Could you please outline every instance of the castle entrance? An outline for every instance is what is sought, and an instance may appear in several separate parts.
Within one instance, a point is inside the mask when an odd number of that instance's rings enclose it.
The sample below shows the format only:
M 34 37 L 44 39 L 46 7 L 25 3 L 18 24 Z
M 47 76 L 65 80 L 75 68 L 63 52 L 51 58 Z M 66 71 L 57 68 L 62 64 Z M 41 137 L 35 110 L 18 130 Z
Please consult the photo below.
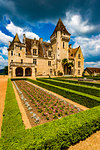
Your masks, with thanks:
M 23 68 L 19 67 L 15 69 L 17 70 L 14 72 L 16 72 L 16 76 L 23 76 Z
M 25 71 L 25 76 L 31 76 L 32 73 L 32 69 L 30 68 L 26 68 Z

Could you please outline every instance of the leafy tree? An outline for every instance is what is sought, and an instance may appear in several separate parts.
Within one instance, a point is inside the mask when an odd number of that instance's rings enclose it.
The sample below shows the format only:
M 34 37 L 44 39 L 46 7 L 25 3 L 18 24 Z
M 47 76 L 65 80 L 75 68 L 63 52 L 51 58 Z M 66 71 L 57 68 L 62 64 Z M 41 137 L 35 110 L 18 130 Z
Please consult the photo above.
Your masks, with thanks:
M 62 64 L 64 67 L 64 72 L 65 70 L 65 66 L 67 66 L 68 72 L 69 75 L 71 71 L 71 68 L 74 66 L 73 62 L 68 62 L 68 60 L 69 59 L 65 58 L 62 60 Z
M 4 70 L 5 75 L 8 75 L 8 66 L 6 66 L 5 65 Z

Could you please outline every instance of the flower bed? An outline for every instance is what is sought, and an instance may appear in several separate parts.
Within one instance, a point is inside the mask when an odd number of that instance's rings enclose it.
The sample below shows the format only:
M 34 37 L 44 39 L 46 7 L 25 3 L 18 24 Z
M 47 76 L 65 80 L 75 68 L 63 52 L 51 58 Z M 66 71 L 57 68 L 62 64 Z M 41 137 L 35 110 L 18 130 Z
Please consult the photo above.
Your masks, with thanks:
M 75 106 L 69 103 L 49 93 L 42 89 L 32 85 L 27 82 L 20 80 L 16 80 L 18 81 L 15 81 L 18 87 L 23 94 L 25 98 L 25 101 L 22 102 L 26 105 L 29 115 L 30 113 L 29 117 L 31 118 L 31 122 L 33 126 L 35 126 L 34 122 L 37 123 L 36 118 L 40 118 L 38 122 L 40 124 L 57 119 L 61 119 L 59 118 L 76 113 L 77 113 L 81 110 Z M 32 122 L 33 120 L 33 124 Z

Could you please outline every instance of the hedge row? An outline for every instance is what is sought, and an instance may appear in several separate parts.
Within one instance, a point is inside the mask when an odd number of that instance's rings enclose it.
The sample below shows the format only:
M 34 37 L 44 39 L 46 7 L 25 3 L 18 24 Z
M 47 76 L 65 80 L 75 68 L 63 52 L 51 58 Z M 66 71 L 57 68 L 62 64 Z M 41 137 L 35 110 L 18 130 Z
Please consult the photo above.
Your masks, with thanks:
M 54 92 L 60 94 L 58 95 L 62 95 L 62 96 L 70 99 L 76 102 L 89 108 L 93 108 L 92 107 L 100 105 L 100 98 L 92 95 L 90 95 L 76 91 L 69 89 L 68 89 L 54 85 L 40 81 L 30 79 L 26 79 L 29 81 L 42 87 Z
M 8 79 L 7 89 L 5 103 L 5 108 L 3 114 L 3 121 L 1 131 L 1 135 L 4 140 L 3 139 L 2 145 L 3 149 L 7 149 L 4 147 L 7 147 L 9 145 L 9 142 L 11 142 L 10 144 L 13 144 L 17 145 L 17 143 L 13 143 L 11 140 L 13 136 L 14 139 L 12 140 L 16 139 L 15 141 L 17 141 L 16 133 L 17 134 L 18 134 L 24 131 L 24 126 L 22 121 L 21 114 L 19 110 L 19 109 L 15 96 L 11 81 L 12 80 Z
M 71 83 L 80 84 L 84 85 L 97 87 L 100 88 L 100 83 L 96 83 L 85 81 L 80 81 L 74 80 L 70 80 L 63 78 L 51 78 L 54 80 L 62 81 Z M 49 79 L 49 78 L 48 77 L 48 79 Z
M 47 123 L 38 126 L 31 129 L 25 130 L 22 122 L 21 117 L 16 100 L 11 82 L 9 79 L 7 91 L 5 108 L 4 113 L 2 129 L 2 137 L 4 138 L 2 144 L 2 149 L 5 150 L 33 150 L 31 149 L 38 150 L 59 150 L 67 148 L 71 145 L 74 144 L 79 141 L 84 139 L 90 135 L 94 132 L 100 129 L 100 106 L 95 107 L 86 111 L 85 111 L 75 114 Z M 27 79 L 30 81 L 35 83 L 35 84 L 40 81 L 34 81 L 31 79 Z
M 50 79 L 38 78 L 37 79 L 37 80 L 52 84 L 58 86 L 63 87 L 69 89 L 70 89 L 81 92 L 85 93 L 99 97 L 100 97 L 100 88 L 85 86 L 87 85 L 80 85 L 72 83 L 71 83 L 60 81 Z

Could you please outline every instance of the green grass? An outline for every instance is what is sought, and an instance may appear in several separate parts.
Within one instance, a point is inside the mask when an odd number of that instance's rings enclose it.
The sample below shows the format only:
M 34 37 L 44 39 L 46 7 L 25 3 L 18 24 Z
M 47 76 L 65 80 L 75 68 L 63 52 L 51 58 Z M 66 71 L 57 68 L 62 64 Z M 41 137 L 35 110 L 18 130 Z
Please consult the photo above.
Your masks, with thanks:
M 81 92 L 86 93 L 90 95 L 94 95 L 95 96 L 100 97 L 100 88 L 95 87 L 91 87 L 84 85 L 80 85 L 72 83 L 70 83 L 62 81 L 53 80 L 51 79 L 37 78 L 37 80 L 52 84 L 53 85 L 60 86 L 58 87 L 63 87 L 69 89 L 70 89 Z
M 12 85 L 11 80 L 8 80 L 7 90 L 5 104 L 2 129 L 2 138 L 0 138 L 0 145 L 2 150 L 60 150 L 66 148 L 75 143 L 86 138 L 94 132 L 95 132 L 100 129 L 100 106 L 98 106 L 82 112 L 68 116 L 54 121 L 37 126 L 30 129 L 25 130 L 22 120 L 20 112 L 17 104 L 16 99 Z M 41 81 L 35 81 L 31 79 L 26 79 L 37 84 Z

